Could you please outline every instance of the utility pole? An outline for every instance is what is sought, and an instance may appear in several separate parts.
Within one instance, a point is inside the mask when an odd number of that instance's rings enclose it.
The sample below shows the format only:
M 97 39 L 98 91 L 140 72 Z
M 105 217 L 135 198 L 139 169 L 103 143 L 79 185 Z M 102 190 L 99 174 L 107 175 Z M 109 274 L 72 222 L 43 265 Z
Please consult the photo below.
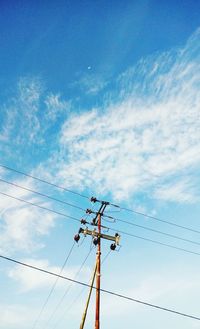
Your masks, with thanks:
M 97 246 L 96 261 L 96 299 L 95 322 L 95 329 L 100 329 L 100 301 L 101 279 L 101 239 L 104 239 L 109 240 L 115 242 L 111 244 L 110 248 L 111 250 L 115 250 L 117 245 L 119 245 L 120 236 L 117 232 L 114 236 L 108 235 L 101 232 L 101 228 L 105 228 L 106 227 L 102 225 L 102 218 L 104 215 L 105 217 L 104 212 L 106 208 L 110 203 L 106 201 L 102 201 L 95 199 L 97 198 L 92 197 L 91 200 L 93 202 L 99 202 L 101 205 L 98 211 L 97 212 L 90 210 L 92 209 L 87 209 L 86 212 L 88 214 L 94 214 L 95 216 L 92 221 L 91 223 L 90 223 L 83 219 L 82 218 L 81 223 L 85 225 L 87 224 L 98 227 L 96 231 L 96 227 L 94 230 L 90 230 L 86 227 L 84 230 L 82 227 L 79 229 L 79 233 L 75 235 L 74 239 L 77 243 L 79 241 L 81 232 L 84 236 L 88 235 L 92 236 L 94 245 Z
M 99 212 L 97 216 L 98 234 L 99 236 L 98 235 L 97 256 L 97 265 L 96 282 L 96 306 L 95 325 L 95 329 L 99 329 L 100 327 L 100 288 L 101 270 L 101 217 L 106 207 L 106 204 L 102 206 L 102 214 L 99 210 Z

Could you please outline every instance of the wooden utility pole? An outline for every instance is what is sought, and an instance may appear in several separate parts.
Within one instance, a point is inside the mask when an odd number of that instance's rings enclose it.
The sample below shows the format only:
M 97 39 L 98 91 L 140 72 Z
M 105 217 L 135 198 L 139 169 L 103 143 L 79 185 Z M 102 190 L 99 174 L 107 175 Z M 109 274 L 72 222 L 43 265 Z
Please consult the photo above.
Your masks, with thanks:
M 97 227 L 97 229 L 91 230 L 86 227 L 84 228 L 80 227 L 78 234 L 74 235 L 74 239 L 77 243 L 80 239 L 80 235 L 81 233 L 85 236 L 89 235 L 92 236 L 94 245 L 97 246 L 96 261 L 96 301 L 95 324 L 95 329 L 100 329 L 100 302 L 101 280 L 101 239 L 109 240 L 113 242 L 110 246 L 111 250 L 115 250 L 116 246 L 119 245 L 120 235 L 117 233 L 113 236 L 107 234 L 101 233 L 101 228 L 106 227 L 101 225 L 101 220 L 102 216 L 110 217 L 111 216 L 104 215 L 104 211 L 109 202 L 97 200 L 96 198 L 92 197 L 91 200 L 93 203 L 98 202 L 102 204 L 97 212 L 87 208 L 86 213 L 89 214 L 94 214 L 95 216 L 91 223 L 90 223 L 83 219 L 81 222 L 84 226 L 88 224 Z M 86 309 L 84 316 L 84 320 L 80 328 L 84 327 L 85 320 L 88 306 L 89 306 L 90 297 L 91 293 L 90 293 L 87 304 Z
M 99 329 L 100 327 L 100 288 L 101 264 L 101 237 L 100 239 L 101 231 L 101 213 L 99 213 L 97 217 L 98 230 L 99 238 L 98 236 L 97 254 L 97 263 L 96 282 L 96 307 L 95 324 L 95 329 Z

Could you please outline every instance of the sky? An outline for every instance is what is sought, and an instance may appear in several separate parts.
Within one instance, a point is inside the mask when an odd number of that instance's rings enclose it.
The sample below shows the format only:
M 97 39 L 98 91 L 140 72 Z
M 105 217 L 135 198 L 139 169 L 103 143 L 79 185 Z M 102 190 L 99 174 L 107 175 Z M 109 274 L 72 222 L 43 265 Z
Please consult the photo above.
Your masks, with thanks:
M 110 228 L 106 234 L 113 235 L 120 231 L 121 238 L 118 252 L 110 252 L 110 242 L 102 240 L 102 288 L 156 305 L 200 317 L 199 297 L 200 245 L 199 237 L 200 163 L 200 2 L 191 0 L 173 1 L 142 0 L 134 1 L 17 1 L 1 0 L 0 5 L 0 234 L 0 254 L 57 273 L 89 283 L 95 263 L 95 248 L 90 237 L 82 237 L 75 246 L 73 238 L 81 226 L 79 220 L 86 217 L 89 222 L 93 217 L 85 214 L 87 207 L 97 211 L 99 204 L 89 202 L 92 196 L 118 205 L 122 208 L 107 206 L 105 214 L 116 219 L 102 218 L 103 225 Z M 59 329 L 79 327 L 88 292 L 86 288 L 53 277 L 0 259 L 0 329 Z M 101 328 L 117 329 L 124 327 L 142 329 L 199 328 L 200 322 L 102 293 L 101 298 Z M 93 293 L 85 328 L 94 328 L 95 297 Z M 25 173 L 65 188 L 60 189 L 19 173 Z M 133 209 L 134 213 L 121 208 Z M 138 212 L 151 216 L 141 216 Z M 41 195 L 51 196 L 54 200 Z

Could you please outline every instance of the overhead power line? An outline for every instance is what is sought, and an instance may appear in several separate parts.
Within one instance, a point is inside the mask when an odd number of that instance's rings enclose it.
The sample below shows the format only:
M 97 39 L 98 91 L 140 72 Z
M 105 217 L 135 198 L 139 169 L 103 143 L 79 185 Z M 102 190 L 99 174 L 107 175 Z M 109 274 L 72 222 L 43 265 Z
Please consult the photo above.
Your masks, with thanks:
M 110 218 L 116 221 L 119 221 L 136 227 L 163 235 L 186 242 L 197 245 L 200 245 L 200 243 L 189 239 L 183 238 L 179 236 L 168 233 L 158 230 L 150 228 L 137 224 L 134 223 L 127 220 L 124 220 L 120 218 L 117 218 L 110 216 L 103 215 Z M 26 187 L 20 185 L 6 180 L 0 178 L 1 183 L 2 182 L 13 186 L 30 192 L 40 196 L 45 197 L 49 199 L 63 204 L 68 205 L 82 211 L 85 211 L 85 209 L 75 205 L 56 198 L 50 196 L 44 193 L 41 193 L 32 189 L 30 189 Z
M 72 301 L 66 310 L 65 308 L 64 311 L 62 315 L 53 327 L 52 329 L 55 329 L 61 321 L 64 315 L 66 315 L 73 306 L 77 301 L 83 293 L 86 288 L 84 285 L 81 290 Z M 101 263 L 101 266 L 103 266 L 103 265 L 109 256 L 111 252 L 111 251 L 110 249 L 103 259 Z M 88 282 L 88 283 L 91 287 L 92 276 Z
M 132 234 L 132 233 L 121 231 L 123 230 L 117 230 L 117 232 L 131 237 L 139 239 L 150 242 L 156 244 L 160 245 L 177 250 L 192 254 L 200 256 L 200 253 L 198 252 L 193 251 L 186 249 L 174 246 L 169 244 L 163 243 L 159 241 L 147 238 Z M 109 229 L 114 232 L 115 232 L 115 230 L 110 228 Z
M 72 207 L 82 211 L 85 211 L 85 209 L 74 204 L 72 204 L 68 202 L 62 200 L 48 195 L 44 193 L 39 192 L 34 190 L 20 185 L 3 179 L 1 178 L 0 177 L 0 182 L 2 182 L 13 186 L 27 191 L 35 194 L 49 199 L 55 201 Z
M 54 291 L 58 281 L 59 280 L 59 276 L 58 276 L 55 281 L 45 301 L 34 323 L 33 328 L 33 329 L 36 328 L 38 322 L 41 317 L 41 316 L 43 313 L 46 306 L 47 305 L 50 298 L 53 293 L 53 291 Z M 61 275 L 69 259 L 70 255 L 71 255 L 75 245 L 75 242 L 74 242 L 68 253 L 66 258 L 59 273 L 59 275 Z
M 32 175 L 15 169 L 7 166 L 5 165 L 0 164 L 0 168 L 1 167 L 7 170 L 20 174 L 33 179 L 46 184 L 57 188 L 62 190 L 79 196 L 84 198 L 89 199 L 89 197 L 80 193 L 74 191 L 70 189 L 66 188 L 54 183 L 48 181 L 37 177 Z
M 70 285 L 67 288 L 57 304 L 52 313 L 48 319 L 46 323 L 45 328 L 47 327 L 47 326 L 50 322 L 56 313 L 60 306 L 63 302 L 65 298 L 69 292 L 72 287 L 73 283 L 73 280 Z M 73 279 L 74 281 L 77 278 L 83 268 L 83 267 L 85 264 L 93 249 L 94 248 L 90 248 L 89 252 L 87 254 L 78 270 L 75 275 Z M 60 319 L 59 320 L 60 322 Z
M 126 210 L 125 211 L 133 213 L 144 217 L 149 218 L 153 220 L 155 220 L 166 224 L 180 228 L 186 230 L 196 233 L 200 234 L 200 231 L 189 227 L 178 224 L 177 224 L 173 222 L 158 218 L 159 217 L 152 216 L 141 212 L 135 211 L 135 210 L 122 207 L 118 207 L 122 210 Z
M 80 220 L 72 216 L 68 215 L 65 214 L 49 208 L 44 206 L 39 205 L 29 201 L 25 200 L 24 199 L 12 196 L 3 192 L 0 192 L 0 194 L 1 194 L 8 197 L 21 202 L 28 204 L 28 205 L 36 207 L 41 209 L 44 210 L 57 214 L 57 215 L 65 217 L 73 220 L 76 221 L 80 222 Z
M 118 232 L 123 234 L 129 236 L 140 239 L 160 245 L 174 249 L 188 253 L 193 254 L 200 256 L 200 253 L 185 249 L 168 244 L 160 242 L 159 241 L 139 236 L 126 232 L 119 230 L 117 230 Z M 73 220 L 78 222 L 82 222 L 79 219 L 65 214 L 51 209 L 47 207 L 41 206 L 32 202 L 30 202 L 26 200 L 12 196 L 8 194 L 1 192 L 0 193 L 1 194 L 10 198 L 14 199 L 18 201 L 23 202 L 31 206 L 37 207 L 43 210 L 51 212 L 56 214 Z M 112 231 L 115 231 L 111 228 L 109 227 L 105 227 L 108 229 Z
M 148 214 L 124 207 L 122 207 L 112 203 L 108 203 L 111 205 L 122 210 L 136 214 L 153 220 L 157 221 L 176 227 L 189 231 L 200 234 L 200 231 L 189 227 L 174 223 L 174 222 L 167 220 L 165 220 L 155 216 L 152 216 Z M 67 188 L 63 187 L 59 185 L 48 181 L 37 177 L 15 169 L 2 164 L 0 164 L 0 167 L 13 172 L 20 174 L 38 181 L 57 188 L 62 190 L 79 196 L 90 200 L 90 197 L 86 195 L 76 192 Z
M 179 236 L 168 233 L 158 230 L 154 229 L 144 226 L 137 224 L 134 223 L 129 221 L 117 218 L 112 218 L 115 219 L 117 221 L 118 221 L 131 225 L 135 227 L 141 228 L 145 230 L 146 230 L 160 234 L 180 240 L 186 242 L 191 243 L 196 245 L 200 245 L 200 243 L 199 242 L 184 238 L 183 238 Z
M 200 317 L 186 313 L 180 312 L 173 309 L 171 309 L 157 305 L 150 303 L 124 295 L 123 294 L 114 292 L 110 290 L 104 289 L 101 288 L 100 290 L 105 293 L 122 299 L 129 300 L 129 301 L 141 304 L 160 310 L 172 313 L 181 316 L 200 321 Z M 14 263 L 27 268 L 31 268 L 32 270 L 36 270 L 52 276 L 61 278 L 66 280 L 83 286 L 90 287 L 90 285 L 81 281 L 77 280 L 61 275 L 57 274 L 57 273 L 46 270 L 42 268 L 37 267 L 27 263 L 19 261 L 15 259 L 1 255 L 0 254 L 0 258 Z M 96 287 L 93 287 L 94 290 L 96 290 Z

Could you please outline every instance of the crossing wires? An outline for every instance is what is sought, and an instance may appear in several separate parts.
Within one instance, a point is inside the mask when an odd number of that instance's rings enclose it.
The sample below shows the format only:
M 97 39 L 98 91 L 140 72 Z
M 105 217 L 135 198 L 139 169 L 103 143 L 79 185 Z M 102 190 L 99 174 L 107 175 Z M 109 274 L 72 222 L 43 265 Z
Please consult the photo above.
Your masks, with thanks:
M 1 169 L 2 168 L 16 173 L 33 179 L 39 182 L 44 183 L 50 186 L 55 187 L 66 192 L 68 192 L 75 195 L 79 196 L 86 199 L 89 199 L 89 197 L 85 195 L 72 190 L 61 186 L 55 183 L 47 181 L 47 180 L 39 178 L 30 174 L 24 172 L 7 166 L 5 165 L 0 164 Z
M 72 287 L 74 282 L 76 281 L 76 279 L 82 270 L 86 262 L 94 248 L 89 248 L 89 252 L 87 253 L 85 258 L 84 259 L 75 275 L 71 281 L 70 285 L 67 288 L 61 298 L 60 298 L 53 311 L 46 322 L 46 324 L 44 328 L 47 328 L 50 323 L 59 309 L 60 309 L 61 304 L 64 302 L 65 298 L 68 294 Z M 59 320 L 60 322 L 60 319 Z
M 10 172 L 13 172 L 23 176 L 28 177 L 39 182 L 43 183 L 61 190 L 88 200 L 92 199 L 88 196 L 84 194 L 77 192 L 65 187 L 59 185 L 55 183 L 35 176 L 16 169 L 10 167 L 2 164 L 0 164 L 0 167 Z M 178 224 L 169 220 L 159 218 L 159 217 L 154 216 L 138 211 L 124 207 L 122 207 L 119 205 L 109 202 L 109 204 L 117 209 L 138 215 L 144 217 L 148 218 L 155 221 L 161 222 L 168 225 L 183 229 L 191 232 L 200 234 L 200 230 L 195 229 L 190 227 Z M 53 199 L 52 197 L 48 196 L 48 197 Z M 71 206 L 73 205 L 71 204 L 67 204 Z M 62 202 L 61 200 L 58 202 Z M 2 177 L 1 180 L 3 181 Z M 59 201 L 57 200 L 56 200 L 54 201 Z
M 131 302 L 142 304 L 146 306 L 160 310 L 184 317 L 199 321 L 200 321 L 200 316 L 197 316 L 186 313 L 181 312 L 174 309 L 172 309 L 158 305 L 146 302 L 145 301 L 133 298 L 134 297 L 127 296 L 121 293 L 113 292 L 113 291 L 101 288 L 101 292 L 111 295 L 114 297 L 116 297 L 127 300 Z M 10 262 L 12 262 L 21 266 L 30 268 L 33 270 L 39 271 L 51 276 L 58 277 L 65 280 L 69 281 L 73 283 L 87 287 L 90 287 L 90 285 L 81 281 L 73 279 L 72 278 L 57 274 L 57 273 L 49 271 L 45 269 L 37 267 L 27 263 L 19 261 L 13 258 L 2 255 L 0 255 L 0 258 Z M 96 290 L 96 287 L 93 287 L 94 290 Z
M 81 220 L 73 216 L 68 215 L 62 212 L 57 211 L 44 206 L 39 205 L 33 202 L 28 201 L 21 198 L 16 197 L 8 194 L 6 193 L 0 192 L 0 194 L 10 198 L 27 204 L 30 206 L 36 207 L 43 210 L 53 213 L 54 213 L 59 216 L 67 218 L 77 222 L 81 223 Z M 167 247 L 172 249 L 177 250 L 191 254 L 193 254 L 199 256 L 200 256 L 200 253 L 198 252 L 197 252 L 183 248 L 178 247 L 165 243 L 152 239 L 147 238 L 133 234 L 132 233 L 120 230 L 117 230 L 118 232 L 123 234 L 127 236 L 143 240 L 149 242 Z M 113 229 L 107 226 L 102 225 L 102 227 L 106 228 L 109 230 L 114 231 Z
M 62 273 L 70 257 L 75 246 L 75 242 L 74 242 L 71 247 L 63 264 L 59 273 L 59 276 L 57 276 L 55 281 L 47 297 L 42 306 L 41 310 L 38 315 L 36 319 L 32 328 L 35 329 L 44 311 L 44 310 L 48 303 L 54 291 L 59 279 L 59 277 Z
M 172 234 L 168 233 L 158 230 L 141 225 L 134 223 L 134 222 L 111 216 L 108 216 L 104 215 L 104 217 L 107 217 L 115 221 L 121 222 L 135 227 L 141 228 L 145 230 L 153 232 L 180 240 L 186 242 L 198 245 L 200 245 L 200 243 L 192 240 L 188 239 Z M 85 211 L 85 209 L 81 207 L 62 200 L 34 190 L 20 185 L 6 180 L 1 178 L 0 177 L 0 182 L 2 182 L 10 185 L 27 191 L 46 198 L 72 207 L 82 211 Z M 196 233 L 200 233 L 200 231 L 184 227 L 182 226 L 178 226 L 180 227 Z M 5 195 L 9 196 L 6 194 L 5 194 Z

